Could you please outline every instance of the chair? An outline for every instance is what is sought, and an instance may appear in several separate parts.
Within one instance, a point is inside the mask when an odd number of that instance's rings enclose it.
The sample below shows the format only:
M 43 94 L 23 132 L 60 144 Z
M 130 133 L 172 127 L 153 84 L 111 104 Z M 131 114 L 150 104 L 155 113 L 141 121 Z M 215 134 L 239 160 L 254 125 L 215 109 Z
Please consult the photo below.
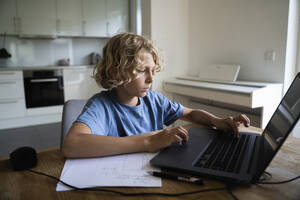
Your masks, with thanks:
M 60 149 L 62 149 L 62 147 L 64 139 L 73 123 L 77 118 L 82 111 L 87 101 L 86 99 L 72 99 L 74 100 L 69 100 L 64 104 L 62 116 L 61 136 L 60 145 Z

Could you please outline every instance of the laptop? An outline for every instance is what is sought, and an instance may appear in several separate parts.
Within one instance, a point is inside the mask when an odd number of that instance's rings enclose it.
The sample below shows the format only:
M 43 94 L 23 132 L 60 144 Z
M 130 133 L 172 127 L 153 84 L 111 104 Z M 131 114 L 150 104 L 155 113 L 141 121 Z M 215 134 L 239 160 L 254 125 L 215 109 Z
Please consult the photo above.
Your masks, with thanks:
M 234 137 L 233 134 L 228 134 L 217 131 L 218 130 L 197 127 L 193 127 L 189 130 L 190 140 L 184 145 L 172 145 L 159 152 L 154 158 L 149 161 L 151 165 L 179 172 L 210 177 L 232 183 L 245 184 L 253 183 L 257 182 L 293 129 L 300 117 L 300 71 L 296 76 L 291 85 L 273 114 L 262 134 L 246 132 L 241 132 L 239 138 Z

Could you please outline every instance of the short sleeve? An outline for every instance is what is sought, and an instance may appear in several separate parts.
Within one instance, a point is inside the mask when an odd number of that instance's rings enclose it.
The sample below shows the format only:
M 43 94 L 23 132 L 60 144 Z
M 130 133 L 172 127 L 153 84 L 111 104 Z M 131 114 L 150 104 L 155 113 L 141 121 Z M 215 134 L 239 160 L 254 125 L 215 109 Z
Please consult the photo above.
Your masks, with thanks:
M 104 123 L 100 122 L 104 120 L 101 119 L 100 113 L 105 113 L 104 107 L 98 102 L 97 101 L 97 100 L 93 98 L 88 101 L 88 102 L 85 106 L 82 112 L 78 117 L 76 121 L 76 122 L 80 122 L 83 123 L 89 127 L 93 135 L 94 134 L 107 135 L 108 131 L 106 126 L 105 128 Z
M 164 124 L 168 126 L 173 123 L 179 118 L 183 115 L 184 109 L 184 108 L 180 103 L 176 102 L 174 102 L 170 100 L 161 94 L 157 92 L 157 97 L 159 102 L 162 109 L 163 117 Z

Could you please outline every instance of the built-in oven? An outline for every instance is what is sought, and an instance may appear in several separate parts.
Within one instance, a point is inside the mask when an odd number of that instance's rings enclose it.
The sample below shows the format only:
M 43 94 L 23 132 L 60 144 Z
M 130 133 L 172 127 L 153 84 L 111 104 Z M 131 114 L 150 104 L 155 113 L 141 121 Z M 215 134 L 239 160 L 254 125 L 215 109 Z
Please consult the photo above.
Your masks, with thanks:
M 32 108 L 52 106 L 63 105 L 64 103 L 64 90 L 62 70 L 24 70 L 23 73 L 24 78 L 25 98 L 27 108 Z

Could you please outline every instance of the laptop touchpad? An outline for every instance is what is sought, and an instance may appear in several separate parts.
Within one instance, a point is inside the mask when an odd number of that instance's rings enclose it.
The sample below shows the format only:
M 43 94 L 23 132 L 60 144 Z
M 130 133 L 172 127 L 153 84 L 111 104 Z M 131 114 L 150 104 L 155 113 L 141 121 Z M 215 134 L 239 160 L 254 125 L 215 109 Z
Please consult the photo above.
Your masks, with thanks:
M 190 136 L 189 140 L 186 144 L 182 145 L 176 144 L 175 143 L 169 147 L 166 148 L 159 153 L 151 162 L 152 164 L 162 166 L 176 167 L 178 165 L 191 165 L 196 158 L 198 157 L 199 153 L 203 151 L 210 142 L 216 135 L 217 133 L 215 130 L 197 127 L 192 127 L 189 131 L 189 136 Z

